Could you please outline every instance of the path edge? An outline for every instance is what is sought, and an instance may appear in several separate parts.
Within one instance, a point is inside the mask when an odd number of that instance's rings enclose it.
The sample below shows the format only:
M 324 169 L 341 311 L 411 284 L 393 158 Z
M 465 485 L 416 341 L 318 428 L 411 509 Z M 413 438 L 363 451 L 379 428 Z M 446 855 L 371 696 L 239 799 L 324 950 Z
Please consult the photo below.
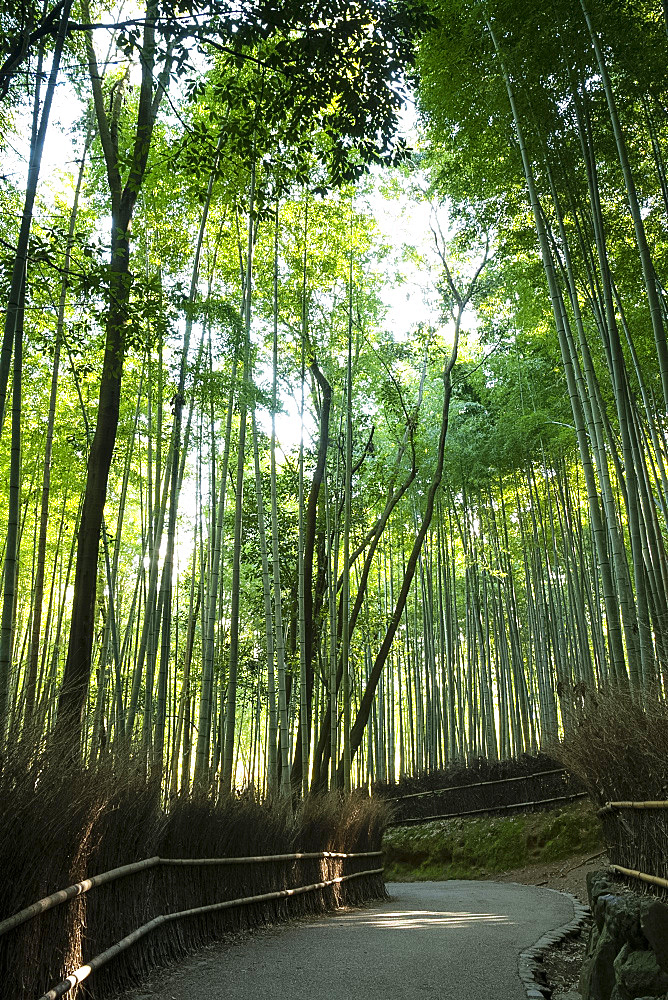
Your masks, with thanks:
M 520 953 L 518 965 L 519 975 L 525 989 L 528 1000 L 544 1000 L 551 996 L 551 990 L 539 981 L 539 976 L 542 966 L 542 960 L 547 951 L 564 941 L 568 937 L 573 936 L 581 931 L 591 916 L 590 908 L 572 894 L 543 886 L 550 892 L 554 892 L 569 899 L 573 903 L 574 914 L 573 918 L 565 924 L 542 935 L 534 945 Z

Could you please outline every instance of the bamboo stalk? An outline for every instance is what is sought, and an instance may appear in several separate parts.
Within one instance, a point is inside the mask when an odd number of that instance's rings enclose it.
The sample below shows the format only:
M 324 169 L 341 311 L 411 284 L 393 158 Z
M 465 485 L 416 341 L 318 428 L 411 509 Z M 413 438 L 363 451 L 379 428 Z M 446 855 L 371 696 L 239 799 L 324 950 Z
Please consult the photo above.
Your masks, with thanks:
M 570 801 L 588 796 L 587 791 L 566 796 L 562 796 L 529 802 L 524 802 L 493 806 L 456 813 L 434 815 L 422 817 L 416 817 L 393 821 L 387 826 L 395 826 L 422 823 L 443 819 L 451 819 L 473 815 L 513 809 L 525 809 L 535 806 L 550 804 L 557 802 Z
M 619 865 L 611 864 L 611 868 L 621 874 L 641 880 L 650 884 L 656 885 L 668 890 L 668 879 L 641 872 L 637 870 L 629 869 Z
M 393 801 L 400 801 L 452 791 L 456 791 L 473 788 L 507 783 L 561 773 L 566 774 L 566 770 L 562 768 L 552 770 L 537 772 L 531 774 L 514 777 L 498 779 L 456 786 L 450 786 L 431 790 L 423 792 L 411 793 L 396 797 Z
M 157 856 L 107 871 L 49 895 L 0 922 L 0 936 L 25 922 L 58 905 L 81 895 L 98 886 L 138 872 L 162 865 L 181 866 L 197 865 L 204 866 L 249 863 L 264 863 L 280 861 L 305 860 L 332 858 L 343 859 L 380 856 L 382 851 L 349 854 L 337 852 L 318 852 L 285 854 L 270 856 L 258 856 L 191 859 L 187 858 L 181 859 L 162 858 Z
M 602 815 L 617 809 L 630 809 L 634 810 L 653 809 L 668 809 L 668 800 L 648 800 L 646 801 L 609 801 L 598 811 L 598 815 Z
M 352 879 L 382 874 L 383 868 L 336 877 L 319 883 L 252 896 L 235 899 L 158 916 L 137 929 L 72 973 L 63 981 L 43 995 L 39 1000 L 57 1000 L 83 981 L 95 971 L 142 938 L 164 924 L 189 916 L 202 915 L 241 905 L 247 905 L 267 902 L 319 890 Z
M 318 852 L 286 854 L 269 856 L 245 857 L 236 857 L 193 859 L 178 859 L 158 858 L 159 864 L 180 866 L 191 865 L 221 865 L 239 863 L 254 863 L 299 860 L 312 860 L 330 858 L 337 858 L 342 859 L 377 856 L 382 855 L 383 851 L 375 851 L 350 854 L 334 852 Z

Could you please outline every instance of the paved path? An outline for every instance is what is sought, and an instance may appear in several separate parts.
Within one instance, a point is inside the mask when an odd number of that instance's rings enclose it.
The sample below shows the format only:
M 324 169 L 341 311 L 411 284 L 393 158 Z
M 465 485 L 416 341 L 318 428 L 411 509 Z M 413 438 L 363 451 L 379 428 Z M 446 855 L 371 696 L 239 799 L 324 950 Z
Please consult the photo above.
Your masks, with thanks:
M 146 990 L 134 994 L 134 1000 L 257 1000 L 275 997 L 284 1000 L 511 1000 L 527 1000 L 517 969 L 519 953 L 534 944 L 545 933 L 573 919 L 573 905 L 569 898 L 547 889 L 522 885 L 467 881 L 388 884 L 390 900 L 370 908 L 350 910 L 258 933 L 239 945 L 214 947 L 181 964 L 176 971 L 164 975 L 157 993 Z

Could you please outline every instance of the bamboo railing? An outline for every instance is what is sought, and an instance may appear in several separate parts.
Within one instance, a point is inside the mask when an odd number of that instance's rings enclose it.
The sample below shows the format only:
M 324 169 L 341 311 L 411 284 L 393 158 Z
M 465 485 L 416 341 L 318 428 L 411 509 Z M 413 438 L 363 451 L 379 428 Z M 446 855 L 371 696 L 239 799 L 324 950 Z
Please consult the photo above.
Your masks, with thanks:
M 480 815 L 512 810 L 525 810 L 562 802 L 571 801 L 589 796 L 587 792 L 580 792 L 569 795 L 524 802 L 494 805 L 476 809 L 457 812 L 452 812 L 444 814 L 413 817 L 391 821 L 387 826 L 395 826 L 416 824 L 445 819 L 453 819 L 476 815 Z
M 57 1000 L 86 979 L 95 971 L 150 933 L 170 922 L 193 916 L 200 916 L 238 906 L 269 902 L 323 889 L 352 879 L 382 874 L 383 867 L 337 877 L 309 885 L 225 901 L 158 916 L 135 930 L 105 951 L 94 957 L 42 996 L 38 1000 Z M 358 857 L 378 855 L 383 852 L 365 852 L 358 854 L 342 855 L 323 852 L 323 855 L 303 855 L 291 857 Z M 272 858 L 224 859 L 227 860 L 259 861 L 274 860 L 288 856 L 276 856 Z M 218 859 L 200 859 L 205 863 L 217 863 Z M 179 863 L 199 863 L 181 858 Z
M 54 907 L 79 896 L 96 887 L 157 866 L 201 866 L 214 865 L 218 866 L 248 863 L 268 863 L 298 860 L 323 860 L 327 858 L 341 858 L 379 856 L 383 852 L 362 852 L 354 854 L 331 852 L 313 852 L 309 853 L 297 853 L 269 856 L 192 859 L 173 859 L 156 856 L 110 870 L 58 891 L 34 903 L 0 922 L 0 936 L 27 921 Z
M 0 936 L 56 907 L 81 896 L 102 885 L 158 867 L 211 867 L 272 864 L 284 862 L 342 860 L 382 857 L 382 850 L 351 853 L 320 851 L 257 856 L 202 858 L 165 858 L 156 856 L 103 872 L 44 897 L 0 922 Z M 226 900 L 157 915 L 76 969 L 54 987 L 41 996 L 39 1000 L 56 1000 L 75 988 L 93 973 L 134 944 L 166 924 L 191 917 L 203 916 L 246 905 L 263 904 L 306 894 L 365 877 L 382 876 L 383 868 L 377 867 L 324 879 L 310 884 Z
M 668 800 L 623 800 L 606 802 L 598 811 L 606 830 L 606 838 L 610 847 L 611 863 L 609 868 L 626 877 L 637 880 L 660 889 L 664 895 L 668 892 L 668 826 L 667 818 Z M 632 845 L 634 856 L 630 860 L 639 867 L 631 867 L 624 856 Z M 652 868 L 664 869 L 665 875 L 659 875 L 651 873 Z
M 615 864 L 611 864 L 610 867 L 621 874 L 638 879 L 647 883 L 664 889 L 668 889 L 668 879 L 631 869 Z
M 446 786 L 392 797 L 388 794 L 388 801 L 395 806 L 395 817 L 390 825 L 398 826 L 458 817 L 479 816 L 516 810 L 542 809 L 587 796 L 581 783 L 564 768 L 552 766 L 518 775 Z
M 479 788 L 487 786 L 504 785 L 512 782 L 523 781 L 558 774 L 567 774 L 566 769 L 561 768 L 554 769 L 530 773 L 530 774 L 473 783 L 443 787 L 421 792 L 410 793 L 396 797 L 393 801 L 401 801 L 412 799 L 454 791 L 461 791 L 474 788 Z
M 650 809 L 668 809 L 668 801 L 664 800 L 649 800 L 645 801 L 611 801 L 606 803 L 597 813 L 601 816 L 616 810 L 627 809 L 637 810 Z

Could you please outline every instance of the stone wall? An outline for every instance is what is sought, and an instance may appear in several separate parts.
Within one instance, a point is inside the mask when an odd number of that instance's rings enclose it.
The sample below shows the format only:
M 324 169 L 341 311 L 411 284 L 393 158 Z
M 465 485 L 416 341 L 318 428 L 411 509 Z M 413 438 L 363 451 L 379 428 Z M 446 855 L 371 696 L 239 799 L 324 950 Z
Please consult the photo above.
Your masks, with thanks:
M 648 1000 L 653 997 L 668 1000 L 668 905 L 652 896 L 633 893 L 621 883 L 612 879 L 606 872 L 593 872 L 587 878 L 589 899 L 593 920 L 587 951 L 580 978 L 580 991 L 584 1000 Z

